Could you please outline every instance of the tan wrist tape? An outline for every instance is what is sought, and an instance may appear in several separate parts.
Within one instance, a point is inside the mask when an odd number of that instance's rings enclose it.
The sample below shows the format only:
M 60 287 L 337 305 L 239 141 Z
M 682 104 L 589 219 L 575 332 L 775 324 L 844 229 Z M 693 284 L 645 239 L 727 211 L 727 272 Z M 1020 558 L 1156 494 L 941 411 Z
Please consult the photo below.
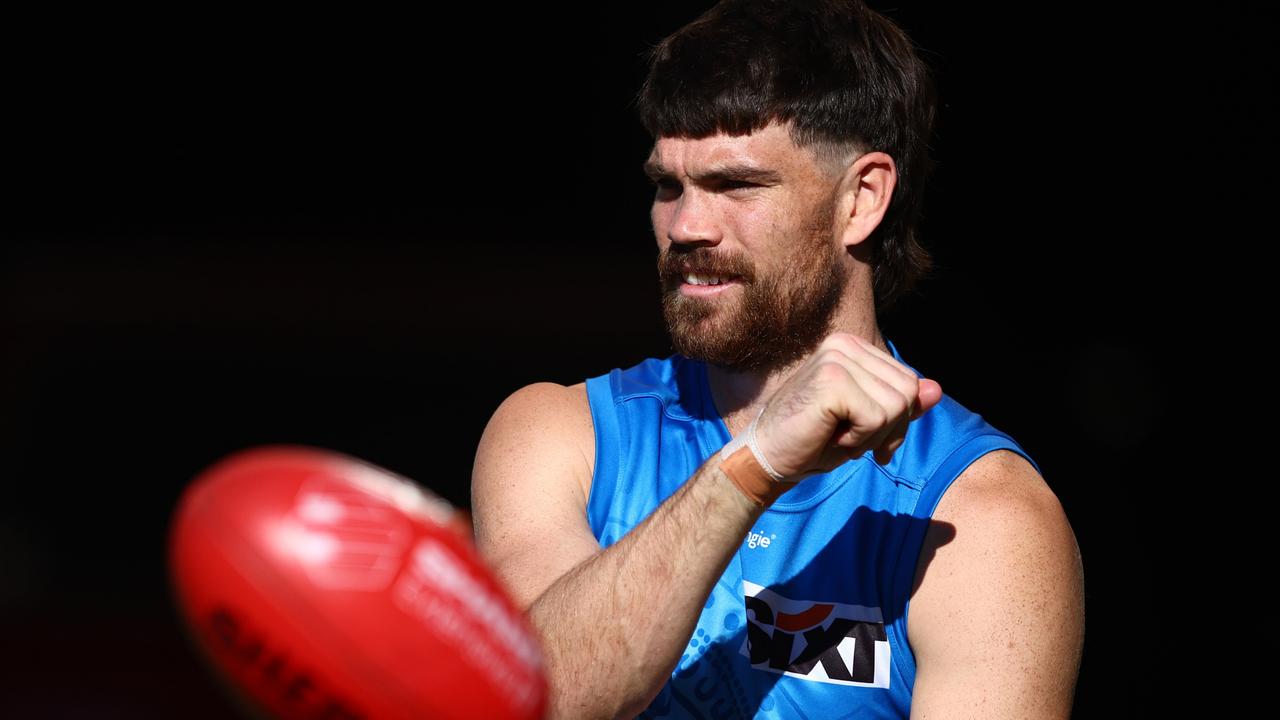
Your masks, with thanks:
M 738 488 L 743 494 L 758 506 L 768 507 L 782 494 L 793 487 L 796 483 L 775 480 L 756 459 L 751 447 L 744 445 L 733 452 L 719 464 L 719 468 Z

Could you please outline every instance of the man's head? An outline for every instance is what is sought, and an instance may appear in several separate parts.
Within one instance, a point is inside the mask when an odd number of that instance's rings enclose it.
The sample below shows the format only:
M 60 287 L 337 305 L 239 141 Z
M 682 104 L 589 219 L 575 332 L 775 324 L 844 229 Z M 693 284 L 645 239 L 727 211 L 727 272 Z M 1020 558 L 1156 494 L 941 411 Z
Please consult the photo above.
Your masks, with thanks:
M 766 370 L 783 367 L 803 358 L 830 332 L 832 320 L 849 284 L 852 263 L 837 240 L 839 223 L 832 205 L 838 188 L 810 152 L 795 147 L 786 126 L 775 123 L 747 136 L 714 135 L 708 138 L 659 138 L 644 168 L 657 186 L 651 214 L 660 250 L 658 261 L 664 312 L 676 351 L 733 370 Z M 862 192 L 863 208 L 883 186 L 886 172 L 872 170 L 879 186 Z
M 637 100 L 642 121 L 657 140 L 648 168 L 659 184 L 653 219 L 659 238 L 667 314 L 678 350 L 706 353 L 720 340 L 688 336 L 714 311 L 710 298 L 671 292 L 669 271 L 690 259 L 707 266 L 739 271 L 744 285 L 762 284 L 739 304 L 739 321 L 772 314 L 773 330 L 793 339 L 789 356 L 802 351 L 814 333 L 820 339 L 849 278 L 852 259 L 871 267 L 876 312 L 884 311 L 928 271 L 931 261 L 915 236 L 928 161 L 927 146 L 935 113 L 932 81 L 906 36 L 890 21 L 858 3 L 815 0 L 725 0 L 651 50 L 649 74 Z M 813 187 L 797 188 L 793 172 L 785 203 L 759 178 L 712 178 L 711 184 L 695 183 L 689 172 L 703 172 L 734 157 L 750 161 L 760 149 L 799 155 L 808 166 L 795 166 Z M 697 221 L 734 218 L 743 235 L 730 243 L 694 238 L 661 238 L 671 227 L 658 227 L 659 220 L 678 220 L 696 210 L 706 215 Z M 882 206 L 874 209 L 875 226 L 850 234 L 838 217 L 853 208 L 848 201 L 863 185 L 861 173 L 878 170 Z M 744 369 L 777 364 L 782 358 L 752 360 L 741 347 L 722 353 L 720 364 Z M 764 249 L 764 235 L 786 231 L 785 248 Z M 745 229 L 751 214 L 773 227 Z M 764 216 L 757 206 L 770 204 L 782 215 Z M 770 298 L 788 305 L 766 309 L 758 303 Z M 769 331 L 757 324 L 742 331 L 755 336 Z M 745 183 L 763 188 L 750 202 Z M 751 239 L 760 253 L 741 253 Z M 751 141 L 768 134 L 767 145 Z M 688 193 L 696 185 L 708 195 Z M 781 128 L 787 141 L 774 137 Z

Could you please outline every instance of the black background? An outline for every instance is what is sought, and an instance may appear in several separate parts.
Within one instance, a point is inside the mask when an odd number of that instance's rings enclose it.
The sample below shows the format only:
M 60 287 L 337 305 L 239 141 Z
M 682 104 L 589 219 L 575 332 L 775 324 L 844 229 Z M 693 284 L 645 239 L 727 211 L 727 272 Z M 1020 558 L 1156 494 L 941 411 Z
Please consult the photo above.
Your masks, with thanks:
M 470 463 L 487 417 L 509 392 L 539 379 L 568 384 L 671 351 L 660 318 L 647 185 L 639 169 L 650 144 L 630 104 L 644 74 L 639 53 L 710 4 L 665 2 L 594 10 L 476 8 L 419 15 L 306 11 L 272 16 L 222 9 L 21 18 L 6 62 L 6 224 L 0 278 L 0 432 L 5 498 L 0 504 L 1 714 L 12 717 L 221 717 L 233 712 L 184 644 L 167 594 L 163 544 L 169 515 L 187 480 L 221 456 L 247 446 L 288 441 L 338 449 L 414 478 L 456 504 L 468 506 Z M 938 263 L 937 275 L 884 319 L 882 329 L 909 361 L 1035 456 L 1073 523 L 1084 558 L 1089 621 L 1076 716 L 1142 716 L 1166 667 L 1183 667 L 1158 612 L 1157 579 L 1176 567 L 1166 543 L 1151 540 L 1173 506 L 1159 492 L 1178 425 L 1182 380 L 1161 348 L 1190 318 L 1182 280 L 1200 259 L 1186 248 L 1202 215 L 1185 210 L 1212 197 L 1181 131 L 1245 153 L 1272 147 L 1255 116 L 1271 103 L 1274 72 L 1248 38 L 1250 21 L 1231 10 L 1193 19 L 969 4 L 872 3 L 904 26 L 938 74 L 942 106 L 923 234 Z M 1239 182 L 1236 198 L 1264 192 Z M 1212 216 L 1225 236 L 1232 220 Z

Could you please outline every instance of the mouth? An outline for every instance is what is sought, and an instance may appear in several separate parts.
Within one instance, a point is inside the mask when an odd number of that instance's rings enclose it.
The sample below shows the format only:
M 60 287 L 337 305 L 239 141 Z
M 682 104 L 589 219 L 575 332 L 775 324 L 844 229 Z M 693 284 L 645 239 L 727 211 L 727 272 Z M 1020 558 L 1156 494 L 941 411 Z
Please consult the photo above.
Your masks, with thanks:
M 736 275 L 685 270 L 680 273 L 681 282 L 677 290 L 682 295 L 688 297 L 712 297 L 728 291 L 732 288 L 744 284 L 741 276 Z
M 684 284 L 694 286 L 716 286 L 733 283 L 739 280 L 739 276 L 724 274 L 700 273 L 685 271 L 681 276 Z

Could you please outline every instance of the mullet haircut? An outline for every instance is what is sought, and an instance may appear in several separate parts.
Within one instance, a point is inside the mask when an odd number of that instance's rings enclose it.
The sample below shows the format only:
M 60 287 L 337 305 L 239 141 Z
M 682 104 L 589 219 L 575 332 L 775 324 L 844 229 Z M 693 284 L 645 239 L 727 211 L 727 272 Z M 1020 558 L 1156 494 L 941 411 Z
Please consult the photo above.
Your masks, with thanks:
M 932 259 L 917 238 L 925 181 L 931 169 L 928 147 L 936 115 L 936 90 L 928 67 L 915 53 L 912 42 L 896 24 L 856 0 L 724 0 L 647 52 L 648 74 L 636 100 L 641 121 L 653 137 L 703 138 L 720 133 L 737 136 L 756 132 L 772 122 L 790 123 L 791 140 L 798 146 L 807 148 L 832 172 L 843 171 L 852 160 L 866 151 L 881 151 L 895 159 L 897 183 L 883 220 L 870 237 L 877 315 L 890 307 L 932 269 Z

